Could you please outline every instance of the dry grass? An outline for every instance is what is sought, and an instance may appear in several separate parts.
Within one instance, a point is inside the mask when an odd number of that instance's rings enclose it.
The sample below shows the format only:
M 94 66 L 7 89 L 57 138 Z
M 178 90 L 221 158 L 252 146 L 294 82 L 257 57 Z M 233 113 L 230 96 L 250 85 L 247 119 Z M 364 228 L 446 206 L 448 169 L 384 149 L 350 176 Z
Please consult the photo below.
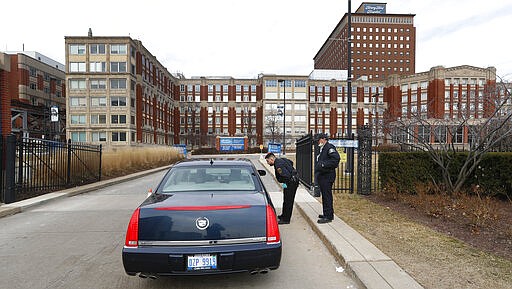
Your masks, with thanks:
M 381 206 L 359 195 L 353 194 L 338 193 L 334 196 L 336 214 L 394 260 L 426 288 L 512 288 L 512 261 L 489 254 L 468 245 L 456 239 L 438 232 L 416 222 L 394 211 L 388 207 Z
M 169 165 L 183 158 L 183 155 L 179 154 L 175 148 L 166 146 L 153 146 L 151 147 L 136 147 L 112 148 L 104 151 L 102 158 L 102 175 L 108 177 L 112 177 L 124 175 L 135 172 L 167 165 Z

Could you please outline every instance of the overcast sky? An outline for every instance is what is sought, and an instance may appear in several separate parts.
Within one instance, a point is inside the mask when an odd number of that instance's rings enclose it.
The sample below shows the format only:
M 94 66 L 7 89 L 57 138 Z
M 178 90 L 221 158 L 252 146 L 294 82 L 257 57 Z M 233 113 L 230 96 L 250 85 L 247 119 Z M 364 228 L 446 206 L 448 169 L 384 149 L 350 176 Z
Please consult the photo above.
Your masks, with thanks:
M 136 1 L 92 0 L 80 2 L 26 0 L 2 2 L 0 38 L 0 51 L 20 51 L 24 47 L 26 51 L 36 51 L 62 63 L 65 59 L 64 36 L 86 36 L 90 27 L 94 36 L 127 36 L 141 40 L 144 46 L 171 72 L 182 72 L 186 77 L 199 76 L 232 76 L 238 78 L 255 78 L 260 73 L 272 74 L 307 75 L 313 70 L 313 58 L 341 18 L 348 10 L 348 1 L 336 0 L 262 0 L 254 1 L 232 0 L 156 0 Z M 512 0 L 387 0 L 387 13 L 415 14 L 414 21 L 417 33 L 416 46 L 416 72 L 428 71 L 431 67 L 439 65 L 445 66 L 470 65 L 480 67 L 495 66 L 498 74 L 506 79 L 512 79 L 512 34 L 510 29 L 512 20 Z M 352 12 L 356 10 L 363 1 L 352 0 Z

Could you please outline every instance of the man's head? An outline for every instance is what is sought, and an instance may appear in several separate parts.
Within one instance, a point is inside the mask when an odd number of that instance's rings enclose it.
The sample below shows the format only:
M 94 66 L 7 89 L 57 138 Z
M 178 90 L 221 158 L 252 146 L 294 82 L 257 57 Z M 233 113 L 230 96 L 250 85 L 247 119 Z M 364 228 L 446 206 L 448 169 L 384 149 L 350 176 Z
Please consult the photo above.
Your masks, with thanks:
M 266 162 L 271 166 L 273 166 L 276 158 L 274 154 L 271 152 L 269 152 L 265 157 Z
M 317 141 L 319 146 L 323 146 L 328 140 L 328 138 L 327 134 L 323 133 L 318 133 L 315 137 L 315 138 Z

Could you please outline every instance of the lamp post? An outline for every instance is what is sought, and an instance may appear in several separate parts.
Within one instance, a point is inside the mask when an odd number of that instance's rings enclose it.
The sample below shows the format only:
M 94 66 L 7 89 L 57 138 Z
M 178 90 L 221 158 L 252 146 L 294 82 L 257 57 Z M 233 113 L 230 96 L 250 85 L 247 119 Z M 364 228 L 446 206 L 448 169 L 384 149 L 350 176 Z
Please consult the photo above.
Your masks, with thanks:
M 284 91 L 283 96 L 283 149 L 282 154 L 285 155 L 286 149 L 286 107 L 286 82 L 284 79 L 280 79 L 279 78 L 278 83 L 283 83 L 283 87 Z
M 347 90 L 348 88 L 347 115 L 348 118 L 347 123 L 347 134 L 349 138 L 352 138 L 352 89 L 351 85 L 352 81 L 352 75 L 351 71 L 352 67 L 351 62 L 351 42 L 351 0 L 348 0 L 348 9 L 347 30 L 348 34 L 347 39 Z M 353 193 L 354 189 L 354 148 L 350 147 L 347 152 L 348 152 L 348 161 L 347 168 L 350 175 L 350 193 Z

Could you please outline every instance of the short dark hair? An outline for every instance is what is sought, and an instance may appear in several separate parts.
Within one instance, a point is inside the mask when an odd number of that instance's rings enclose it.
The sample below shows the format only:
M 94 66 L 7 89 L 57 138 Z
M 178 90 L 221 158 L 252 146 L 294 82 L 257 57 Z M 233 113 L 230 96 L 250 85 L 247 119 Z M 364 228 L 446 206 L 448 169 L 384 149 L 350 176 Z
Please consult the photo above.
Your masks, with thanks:
M 270 152 L 266 154 L 265 159 L 267 159 L 271 157 L 275 157 L 274 153 Z
M 320 139 L 324 139 L 328 140 L 328 138 L 327 134 L 323 133 L 319 133 L 315 135 L 315 140 L 318 141 Z

